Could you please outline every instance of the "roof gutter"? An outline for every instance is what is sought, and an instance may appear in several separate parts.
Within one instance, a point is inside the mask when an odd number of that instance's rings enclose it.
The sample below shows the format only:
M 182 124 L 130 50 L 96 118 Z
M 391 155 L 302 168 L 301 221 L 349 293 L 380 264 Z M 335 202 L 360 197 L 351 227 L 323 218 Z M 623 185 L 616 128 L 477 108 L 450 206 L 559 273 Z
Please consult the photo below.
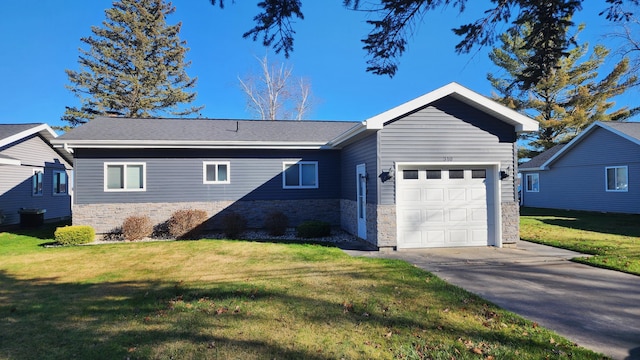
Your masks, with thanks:
M 332 147 L 326 143 L 316 142 L 303 142 L 299 143 L 289 142 L 260 142 L 254 141 L 222 142 L 200 141 L 183 142 L 173 141 L 166 142 L 154 140 L 152 141 L 138 141 L 104 140 L 99 141 L 89 140 L 79 140 L 71 142 L 61 141 L 53 141 L 54 147 L 63 149 L 71 153 L 76 149 L 82 148 L 113 149 L 174 149 L 178 148 L 199 149 L 300 149 L 329 149 Z

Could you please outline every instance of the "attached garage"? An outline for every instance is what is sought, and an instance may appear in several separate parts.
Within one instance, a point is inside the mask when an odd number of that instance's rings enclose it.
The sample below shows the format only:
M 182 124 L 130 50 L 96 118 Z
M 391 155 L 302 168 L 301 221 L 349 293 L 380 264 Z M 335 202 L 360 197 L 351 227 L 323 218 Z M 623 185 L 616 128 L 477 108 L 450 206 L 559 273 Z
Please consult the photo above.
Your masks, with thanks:
M 420 248 L 500 245 L 499 207 L 495 205 L 501 202 L 496 198 L 499 194 L 497 176 L 499 164 L 398 164 L 396 173 L 397 189 L 397 248 Z

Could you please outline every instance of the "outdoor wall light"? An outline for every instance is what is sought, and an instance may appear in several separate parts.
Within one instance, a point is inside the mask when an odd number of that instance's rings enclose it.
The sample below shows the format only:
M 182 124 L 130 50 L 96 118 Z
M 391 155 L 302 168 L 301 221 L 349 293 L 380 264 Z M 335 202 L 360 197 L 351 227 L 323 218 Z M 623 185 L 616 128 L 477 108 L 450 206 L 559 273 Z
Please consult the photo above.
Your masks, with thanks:
M 387 181 L 392 179 L 394 175 L 394 169 L 395 168 L 391 167 L 386 171 L 383 171 L 379 176 L 380 179 L 383 183 Z

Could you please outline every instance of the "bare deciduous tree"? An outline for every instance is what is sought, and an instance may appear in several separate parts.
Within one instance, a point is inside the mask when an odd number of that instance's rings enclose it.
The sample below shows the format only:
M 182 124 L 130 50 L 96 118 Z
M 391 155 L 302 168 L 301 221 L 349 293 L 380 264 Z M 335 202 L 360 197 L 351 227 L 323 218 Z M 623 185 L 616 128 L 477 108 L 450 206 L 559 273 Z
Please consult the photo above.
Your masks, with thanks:
M 283 120 L 288 119 L 303 120 L 309 113 L 312 107 L 312 95 L 310 82 L 303 78 L 293 78 L 293 67 L 283 64 L 269 64 L 267 55 L 262 58 L 256 58 L 260 65 L 260 74 L 251 74 L 243 78 L 238 77 L 241 88 L 247 97 L 247 107 L 252 114 L 261 120 Z

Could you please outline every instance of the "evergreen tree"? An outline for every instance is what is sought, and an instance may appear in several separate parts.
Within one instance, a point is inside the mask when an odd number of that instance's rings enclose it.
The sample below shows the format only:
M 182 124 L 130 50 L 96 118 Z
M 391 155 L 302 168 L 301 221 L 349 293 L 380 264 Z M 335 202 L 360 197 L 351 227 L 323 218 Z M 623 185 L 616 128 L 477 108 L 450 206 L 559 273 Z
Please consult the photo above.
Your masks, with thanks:
M 516 85 L 518 77 L 527 70 L 533 60 L 532 51 L 522 46 L 534 28 L 525 23 L 520 29 L 507 32 L 500 37 L 501 47 L 493 49 L 489 56 L 493 63 L 504 70 L 506 74 L 503 78 L 490 73 L 486 76 L 498 93 L 498 100 L 507 106 L 531 116 L 541 124 L 538 133 L 525 135 L 529 147 L 521 151 L 519 157 L 532 157 L 556 145 L 570 140 L 594 121 L 625 120 L 640 109 L 619 108 L 614 110 L 615 103 L 610 99 L 621 94 L 636 83 L 638 77 L 630 73 L 628 59 L 624 59 L 617 63 L 605 77 L 599 77 L 599 71 L 610 51 L 602 45 L 596 45 L 590 55 L 588 44 L 579 45 L 571 49 L 561 58 L 551 72 L 527 90 L 522 90 Z
M 195 87 L 196 78 L 191 79 L 186 73 L 185 69 L 190 64 L 185 62 L 186 42 L 179 39 L 181 24 L 167 25 L 165 17 L 175 11 L 175 7 L 161 0 L 121 0 L 113 3 L 113 8 L 105 10 L 106 18 L 101 27 L 93 26 L 91 30 L 94 35 L 80 39 L 90 48 L 80 50 L 79 62 L 81 71 L 66 70 L 71 85 L 66 86 L 81 102 L 80 108 L 68 106 L 62 119 L 72 127 L 85 123 L 96 116 L 114 114 L 130 117 L 151 117 L 166 113 L 174 115 L 187 115 L 199 111 L 203 107 L 178 107 L 182 104 L 189 104 L 195 100 L 196 93 L 187 91 Z

